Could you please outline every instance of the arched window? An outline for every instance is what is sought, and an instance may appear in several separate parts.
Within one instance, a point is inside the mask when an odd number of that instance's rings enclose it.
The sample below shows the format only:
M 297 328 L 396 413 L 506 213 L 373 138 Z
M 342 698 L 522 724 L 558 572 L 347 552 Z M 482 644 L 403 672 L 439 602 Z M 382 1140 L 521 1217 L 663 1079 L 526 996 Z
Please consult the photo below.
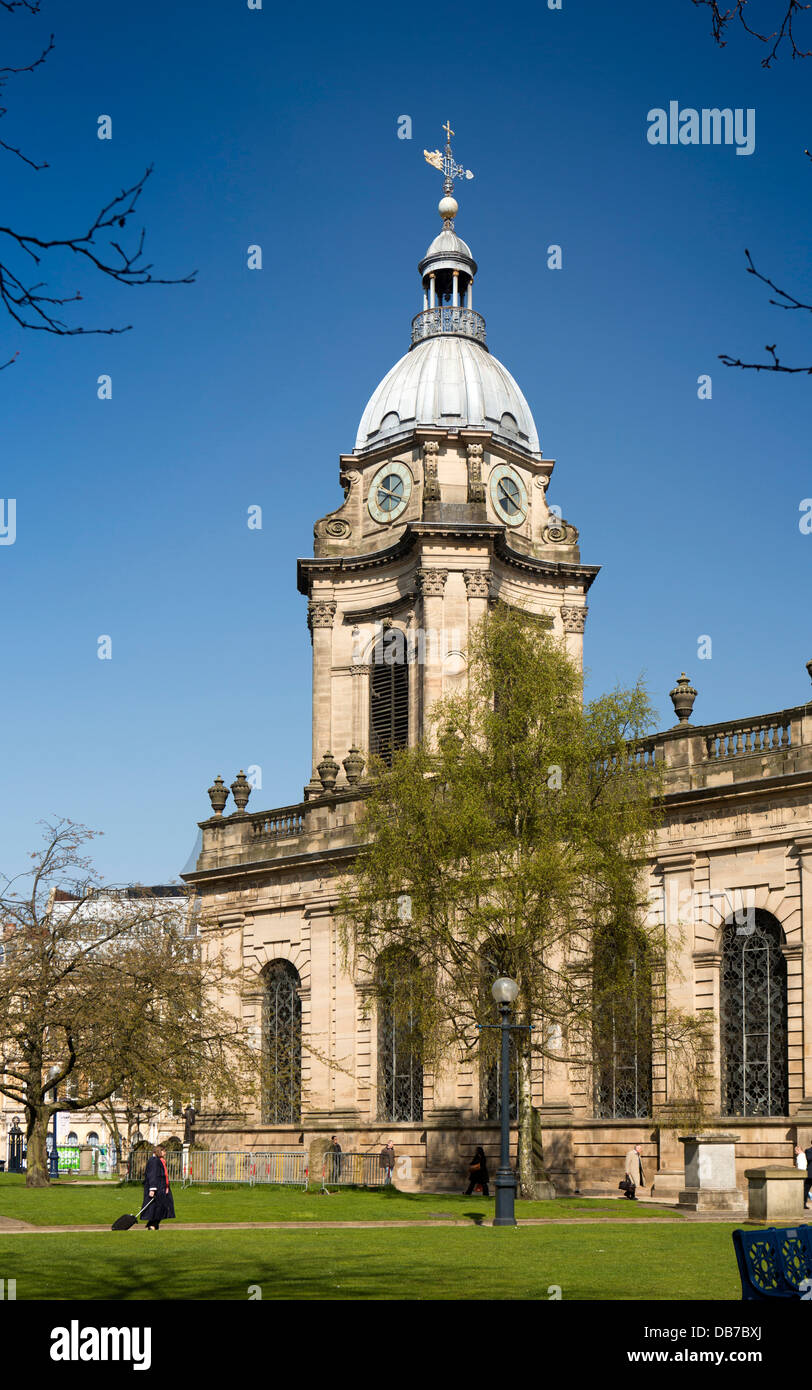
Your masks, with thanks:
M 79 1141 L 78 1136 L 75 1131 L 70 1131 L 66 1138 L 66 1145 L 78 1145 Z
M 787 967 L 781 948 L 782 930 L 777 920 L 767 911 L 754 910 L 743 923 L 732 920 L 724 926 L 721 998 L 722 1112 L 731 1116 L 757 1116 L 786 1115 L 788 1110 L 787 993 Z
M 302 1013 L 299 991 L 300 977 L 294 967 L 287 961 L 274 961 L 265 972 L 266 985 L 263 1003 L 263 1095 L 262 1122 L 273 1124 L 299 1123 L 301 1118 L 301 1087 Z
M 380 1119 L 392 1121 L 418 1121 L 423 1117 L 423 1073 L 421 1036 L 415 1006 L 419 983 L 415 959 L 404 952 L 390 951 L 383 953 L 378 962 L 376 973 L 378 989 L 378 1108 Z
M 99 1147 L 99 1135 L 94 1131 L 90 1131 L 86 1137 L 86 1143 L 91 1146 L 95 1147 Z
M 609 928 L 596 932 L 593 949 L 592 991 L 593 1109 L 596 1118 L 645 1118 L 651 1114 L 652 1051 L 651 968 L 648 944 L 642 933 L 630 937 Z
M 393 752 L 408 745 L 409 677 L 408 653 L 405 634 L 400 628 L 389 627 L 375 644 L 372 656 L 370 679 L 370 751 L 391 765 Z

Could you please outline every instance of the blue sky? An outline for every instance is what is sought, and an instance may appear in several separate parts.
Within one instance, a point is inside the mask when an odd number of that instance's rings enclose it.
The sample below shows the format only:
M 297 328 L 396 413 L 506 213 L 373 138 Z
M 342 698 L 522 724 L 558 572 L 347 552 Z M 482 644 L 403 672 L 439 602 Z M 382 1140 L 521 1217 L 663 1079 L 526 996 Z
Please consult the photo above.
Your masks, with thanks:
M 107 199 L 155 162 L 142 203 L 148 257 L 166 277 L 198 269 L 195 285 L 130 289 L 84 275 L 69 261 L 48 267 L 53 288 L 85 296 L 74 322 L 135 325 L 127 335 L 60 339 L 24 332 L 0 317 L 0 361 L 21 354 L 0 376 L 0 495 L 17 499 L 17 541 L 0 549 L 3 650 L 3 784 L 0 868 L 21 869 L 41 819 L 64 814 L 104 832 L 94 855 L 108 881 L 174 879 L 191 853 L 213 775 L 259 764 L 264 779 L 251 810 L 297 801 L 310 772 L 310 647 L 295 558 L 312 552 L 312 522 L 339 504 L 338 454 L 352 449 L 359 417 L 374 386 L 407 347 L 410 318 L 422 305 L 416 265 L 438 228 L 439 176 L 422 160 L 451 118 L 456 156 L 477 173 L 461 190 L 457 228 L 478 259 L 477 299 L 494 353 L 513 371 L 535 414 L 544 454 L 557 460 L 549 497 L 580 530 L 583 561 L 603 566 L 591 592 L 585 651 L 592 694 L 644 674 L 666 726 L 674 719 L 667 693 L 683 668 L 700 690 L 694 718 L 706 722 L 792 706 L 808 698 L 810 537 L 799 530 L 799 504 L 809 495 L 810 378 L 726 370 L 719 352 L 760 361 L 769 342 L 786 363 L 811 361 L 809 315 L 770 308 L 768 291 L 745 273 L 744 247 L 780 285 L 809 299 L 808 230 L 812 205 L 811 59 L 761 68 L 762 46 L 735 33 L 722 51 L 712 42 L 708 13 L 685 0 L 564 0 L 560 13 L 535 3 L 345 7 L 145 0 L 137 11 L 92 0 L 64 9 L 46 0 L 39 19 L 2 14 L 5 63 L 24 63 L 53 27 L 57 44 L 46 65 L 7 86 L 2 138 L 51 165 L 38 174 L 5 154 L 2 223 L 45 235 L 83 227 Z M 756 150 L 649 145 L 646 112 L 673 99 L 685 106 L 755 108 Z M 781 0 L 753 0 L 751 12 L 769 28 Z M 112 116 L 113 140 L 96 139 L 98 115 Z M 547 270 L 546 248 L 562 245 L 563 269 Z M 246 249 L 261 244 L 263 270 L 247 270 Z M 697 377 L 712 374 L 712 400 L 698 400 Z M 112 400 L 97 400 L 97 377 L 112 376 Z M 248 529 L 247 508 L 263 506 L 263 529 Z M 413 139 L 397 139 L 398 116 L 412 118 Z M 96 657 L 100 635 L 112 637 L 112 661 Z M 696 657 L 701 635 L 712 637 L 712 660 Z

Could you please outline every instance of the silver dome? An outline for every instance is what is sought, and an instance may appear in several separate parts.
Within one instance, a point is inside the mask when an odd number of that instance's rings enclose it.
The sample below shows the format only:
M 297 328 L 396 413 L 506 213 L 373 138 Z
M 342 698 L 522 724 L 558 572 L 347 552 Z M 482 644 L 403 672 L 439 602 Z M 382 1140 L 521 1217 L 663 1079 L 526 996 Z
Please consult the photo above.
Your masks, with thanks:
M 403 356 L 385 376 L 368 402 L 359 426 L 354 450 L 365 450 L 420 425 L 450 428 L 485 428 L 531 455 L 540 456 L 540 446 L 535 424 L 527 401 L 509 371 L 485 349 L 469 338 L 444 334 L 424 340 Z

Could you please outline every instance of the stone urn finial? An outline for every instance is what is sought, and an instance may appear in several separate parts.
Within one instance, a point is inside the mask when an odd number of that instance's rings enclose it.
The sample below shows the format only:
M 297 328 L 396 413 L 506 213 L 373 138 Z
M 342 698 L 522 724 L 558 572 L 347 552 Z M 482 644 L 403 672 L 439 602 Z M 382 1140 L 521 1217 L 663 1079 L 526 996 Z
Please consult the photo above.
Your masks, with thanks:
M 238 813 L 244 813 L 252 788 L 243 770 L 241 768 L 235 780 L 231 785 L 231 789 L 237 809 Z
M 361 778 L 365 765 L 365 760 L 358 748 L 352 747 L 343 762 L 347 782 L 350 786 L 354 786 L 358 784 Z
M 680 724 L 688 724 L 697 694 L 697 690 L 692 686 L 684 671 L 669 694 Z
M 225 785 L 221 776 L 218 775 L 215 779 L 213 784 L 208 790 L 208 795 L 214 812 L 216 816 L 222 816 L 223 810 L 229 795 L 229 790 Z
M 812 659 L 806 663 L 806 668 L 811 680 L 812 680 Z
M 327 750 L 317 767 L 317 771 L 323 788 L 325 792 L 332 791 L 335 786 L 339 770 L 339 764 L 333 756 L 331 752 Z

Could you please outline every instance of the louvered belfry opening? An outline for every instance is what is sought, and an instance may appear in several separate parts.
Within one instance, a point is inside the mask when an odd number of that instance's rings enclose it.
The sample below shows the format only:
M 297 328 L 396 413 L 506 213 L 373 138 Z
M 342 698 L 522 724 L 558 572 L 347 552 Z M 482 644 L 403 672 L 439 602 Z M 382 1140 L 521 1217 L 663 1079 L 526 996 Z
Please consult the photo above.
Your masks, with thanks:
M 404 642 L 380 644 L 375 653 L 371 667 L 370 702 L 370 749 L 372 754 L 381 757 L 390 767 L 394 751 L 408 746 L 409 704 L 409 669 Z

